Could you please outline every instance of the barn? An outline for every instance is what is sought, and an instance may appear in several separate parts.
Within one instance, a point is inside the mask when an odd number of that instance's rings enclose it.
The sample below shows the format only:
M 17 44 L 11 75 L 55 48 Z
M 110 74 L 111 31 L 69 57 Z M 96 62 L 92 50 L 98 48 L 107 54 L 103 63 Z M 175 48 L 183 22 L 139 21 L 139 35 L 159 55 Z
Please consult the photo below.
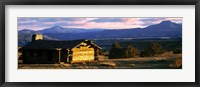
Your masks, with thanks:
M 91 40 L 79 40 L 63 41 L 47 40 L 43 40 L 43 38 L 41 34 L 40 34 L 33 35 L 32 40 L 32 41 L 26 45 L 22 47 L 22 53 L 23 63 L 26 64 L 46 64 L 65 63 L 73 63 L 80 62 L 93 61 L 98 59 L 98 56 L 99 52 L 102 48 L 93 43 Z

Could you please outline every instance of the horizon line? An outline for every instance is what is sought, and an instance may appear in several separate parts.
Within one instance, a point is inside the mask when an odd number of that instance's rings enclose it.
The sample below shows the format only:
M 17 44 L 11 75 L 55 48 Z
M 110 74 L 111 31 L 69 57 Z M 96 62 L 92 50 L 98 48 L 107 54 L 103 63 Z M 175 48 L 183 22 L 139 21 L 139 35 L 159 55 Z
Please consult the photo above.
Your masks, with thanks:
M 180 23 L 173 22 L 170 20 L 166 20 L 159 22 L 159 23 L 150 25 L 145 27 L 141 27 L 131 28 L 91 28 L 77 27 L 65 27 L 57 25 L 52 26 L 50 27 L 44 28 L 40 30 L 34 30 L 29 28 L 28 30 L 28 28 L 24 29 L 18 29 L 18 31 L 25 30 L 38 31 L 39 31 L 51 28 L 56 27 L 60 27 L 65 29 L 69 28 L 78 29 L 93 30 L 95 29 L 104 30 L 121 30 L 125 29 L 123 30 L 132 29 L 137 29 L 142 28 L 140 29 L 144 28 L 154 25 L 155 25 L 159 24 L 163 22 L 169 21 L 173 23 L 180 24 L 182 24 L 182 22 Z

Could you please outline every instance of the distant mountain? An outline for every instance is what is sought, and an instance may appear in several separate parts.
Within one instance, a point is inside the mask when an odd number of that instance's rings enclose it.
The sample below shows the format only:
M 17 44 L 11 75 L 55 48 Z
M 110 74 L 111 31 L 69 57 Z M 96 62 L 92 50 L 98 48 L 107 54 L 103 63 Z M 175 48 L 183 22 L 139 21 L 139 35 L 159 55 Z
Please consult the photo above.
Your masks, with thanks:
M 141 38 L 150 37 L 154 38 L 161 37 L 180 37 L 181 39 L 182 35 L 182 24 L 178 24 L 170 21 L 164 21 L 158 24 L 152 25 L 151 25 L 147 27 L 143 28 L 135 28 L 129 29 L 107 30 L 102 31 L 104 32 L 91 33 L 87 33 L 87 36 L 86 34 L 81 36 L 83 40 L 88 38 L 92 39 L 99 38 Z M 91 36 L 93 37 L 90 37 Z
M 24 29 L 17 32 L 20 34 L 22 34 L 23 33 L 24 34 L 29 33 L 33 33 L 37 32 L 29 29 Z
M 32 35 L 35 34 L 42 33 L 40 32 L 27 29 L 23 29 L 23 30 L 18 31 L 18 46 L 22 46 L 26 44 L 31 41 Z M 46 40 L 59 40 L 45 35 L 42 37 Z
M 67 30 L 59 26 L 55 26 L 53 27 L 41 30 L 38 32 L 45 33 L 67 33 Z
M 39 32 L 43 34 L 48 33 L 83 33 L 90 32 L 94 32 L 103 31 L 100 29 L 93 29 L 89 30 L 91 29 L 77 28 L 64 28 L 59 26 L 55 26 L 50 28 L 49 28 L 38 31 Z
M 182 28 L 182 24 L 178 24 L 170 21 L 162 21 L 161 23 L 154 25 L 152 25 L 145 28 L 148 29 L 153 29 L 160 30 L 163 29 L 161 30 L 165 29 L 167 30 L 174 29 L 181 29 Z
M 32 34 L 38 33 L 42 33 L 45 37 L 46 39 L 59 40 L 67 40 L 86 39 L 97 39 L 116 38 L 154 38 L 163 37 L 178 38 L 182 38 L 182 24 L 178 24 L 170 21 L 162 21 L 161 23 L 153 25 L 148 26 L 144 28 L 140 28 L 122 29 L 110 29 L 112 30 L 104 29 L 93 29 L 75 28 L 65 28 L 58 26 L 56 26 L 49 28 L 37 31 L 28 30 L 26 29 L 19 31 L 19 44 L 22 40 L 22 42 L 28 38 L 30 39 Z

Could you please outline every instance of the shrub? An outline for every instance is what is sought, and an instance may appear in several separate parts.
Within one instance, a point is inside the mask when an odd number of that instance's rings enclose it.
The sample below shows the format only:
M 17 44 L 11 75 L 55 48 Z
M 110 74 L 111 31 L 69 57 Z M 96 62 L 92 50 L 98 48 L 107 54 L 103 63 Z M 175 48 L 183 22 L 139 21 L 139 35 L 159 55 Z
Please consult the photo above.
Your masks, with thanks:
M 162 57 L 169 57 L 167 58 L 173 57 L 174 54 L 173 51 L 169 51 L 171 52 L 165 52 L 160 55 Z
M 132 46 L 133 45 L 128 45 L 125 49 L 124 47 L 123 56 L 125 58 L 131 58 L 136 56 L 137 54 L 137 49 Z
M 149 56 L 156 56 L 160 55 L 162 51 L 161 50 L 161 45 L 157 43 L 152 43 L 148 48 L 144 49 L 140 52 L 140 56 L 142 57 Z
M 178 58 L 175 58 L 177 59 L 173 60 L 172 64 L 168 65 L 172 68 L 176 68 L 181 69 L 182 67 L 182 57 Z
M 113 44 L 109 53 L 109 57 L 110 59 L 117 58 L 131 58 L 136 56 L 137 54 L 137 49 L 130 45 L 129 44 L 126 48 L 122 48 L 119 43 L 115 43 L 117 42 L 113 43 Z
M 182 48 L 177 48 L 172 52 L 175 54 L 181 54 L 182 52 Z

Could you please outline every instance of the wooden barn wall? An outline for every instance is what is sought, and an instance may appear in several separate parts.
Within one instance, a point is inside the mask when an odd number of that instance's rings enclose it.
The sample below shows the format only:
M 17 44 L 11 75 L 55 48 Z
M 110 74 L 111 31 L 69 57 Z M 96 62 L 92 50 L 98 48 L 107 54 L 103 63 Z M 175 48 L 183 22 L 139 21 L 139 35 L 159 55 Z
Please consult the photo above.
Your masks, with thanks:
M 23 63 L 28 64 L 42 64 L 40 63 L 45 64 L 54 63 L 58 63 L 59 59 L 58 61 L 58 51 L 56 50 L 23 50 L 23 54 L 22 52 L 23 56 L 22 55 L 23 60 Z
M 94 48 L 84 47 L 81 47 L 77 48 L 73 48 L 72 51 L 72 62 L 76 62 L 89 61 L 93 61 L 94 59 Z

